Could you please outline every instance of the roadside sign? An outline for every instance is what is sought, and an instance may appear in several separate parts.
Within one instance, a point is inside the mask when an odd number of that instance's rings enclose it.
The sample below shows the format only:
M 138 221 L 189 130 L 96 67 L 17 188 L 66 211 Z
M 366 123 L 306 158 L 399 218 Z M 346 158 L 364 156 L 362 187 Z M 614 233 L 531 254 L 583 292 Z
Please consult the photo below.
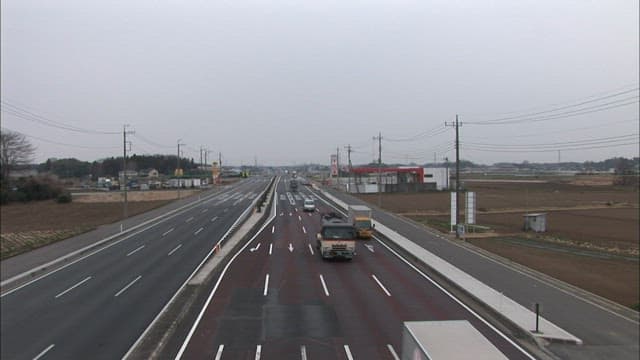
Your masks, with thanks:
M 475 224 L 476 202 L 475 192 L 467 192 L 466 194 L 465 207 L 466 223 L 469 224 Z
M 451 207 L 450 205 L 451 212 L 450 223 L 452 227 L 456 225 L 457 223 L 456 212 L 457 214 L 457 207 L 456 194 L 455 192 L 451 192 Z

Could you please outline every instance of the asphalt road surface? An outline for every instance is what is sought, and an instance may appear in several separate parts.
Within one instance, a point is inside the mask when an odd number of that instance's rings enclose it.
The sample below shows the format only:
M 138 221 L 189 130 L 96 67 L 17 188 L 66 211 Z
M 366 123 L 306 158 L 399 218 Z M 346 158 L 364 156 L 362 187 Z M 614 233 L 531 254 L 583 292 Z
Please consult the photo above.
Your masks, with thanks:
M 194 328 L 192 336 L 186 339 L 180 356 L 184 359 L 397 359 L 401 352 L 402 321 L 433 320 L 467 320 L 509 359 L 525 359 L 530 358 L 510 340 L 492 329 L 374 239 L 357 241 L 356 256 L 352 261 L 323 261 L 315 248 L 315 235 L 320 231 L 321 212 L 334 211 L 321 201 L 315 201 L 319 211 L 312 213 L 303 213 L 302 204 L 304 197 L 318 198 L 307 187 L 300 187 L 298 192 L 291 192 L 285 181 L 280 181 L 277 188 L 277 216 L 237 257 L 224 275 L 201 319 Z
M 123 356 L 169 300 L 203 260 L 212 248 L 225 234 L 240 215 L 267 186 L 269 179 L 254 178 L 243 182 L 229 190 L 215 195 L 197 206 L 186 210 L 122 241 L 113 243 L 98 252 L 34 282 L 4 294 L 0 300 L 1 316 L 1 359 L 117 359 Z
M 553 343 L 547 346 L 555 355 L 562 359 L 594 360 L 598 359 L 617 360 L 640 359 L 638 313 L 607 301 L 585 291 L 568 286 L 553 279 L 542 277 L 525 269 L 503 263 L 455 242 L 443 240 L 436 233 L 402 218 L 372 207 L 374 218 L 436 255 L 476 278 L 524 306 L 529 307 L 534 303 L 543 304 L 542 316 L 581 339 L 584 345 Z M 350 204 L 366 204 L 362 201 L 344 193 L 328 189 L 333 195 Z

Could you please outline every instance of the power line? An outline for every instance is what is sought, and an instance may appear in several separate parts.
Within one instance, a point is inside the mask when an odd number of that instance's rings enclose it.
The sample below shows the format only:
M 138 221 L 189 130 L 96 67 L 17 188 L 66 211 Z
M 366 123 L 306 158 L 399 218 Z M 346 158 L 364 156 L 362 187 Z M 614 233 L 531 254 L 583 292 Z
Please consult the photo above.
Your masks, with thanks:
M 626 141 L 632 138 L 638 138 L 640 134 L 636 133 L 635 134 L 631 134 L 609 137 L 597 138 L 593 138 L 574 141 L 569 141 L 550 143 L 528 144 L 489 144 L 485 143 L 463 142 L 464 145 L 467 145 L 483 147 L 509 148 L 536 147 L 555 147 L 559 145 L 561 146 L 582 145 L 589 145 L 614 141 Z
M 536 122 L 552 120 L 573 117 L 608 110 L 638 103 L 639 96 L 631 97 L 593 106 L 570 111 L 543 116 L 510 120 L 500 121 L 495 120 L 487 121 L 465 122 L 474 125 L 496 125 L 511 124 L 527 122 Z M 632 99 L 637 99 L 633 101 L 627 101 Z
M 528 117 L 546 113 L 553 112 L 573 107 L 577 107 L 586 104 L 599 101 L 637 91 L 639 90 L 636 83 L 634 88 L 623 91 L 618 91 L 629 86 L 627 86 L 613 90 L 592 95 L 567 102 L 567 103 L 572 105 L 558 106 L 555 104 L 547 106 L 554 106 L 553 108 L 541 111 L 525 113 L 508 117 L 501 117 L 501 118 L 485 120 L 480 122 L 487 122 L 507 120 L 515 119 L 523 117 Z M 517 113 L 529 110 L 525 110 L 521 111 L 517 111 L 504 113 L 504 114 Z M 615 93 L 611 94 L 609 93 L 615 90 Z M 590 99 L 592 100 L 585 100 Z
M 637 133 L 635 134 L 595 139 L 588 139 L 584 140 L 560 143 L 536 144 L 508 145 L 463 143 L 463 146 L 467 149 L 492 152 L 543 152 L 599 148 L 608 147 L 615 147 L 624 145 L 637 144 L 640 137 Z
M 455 143 L 450 140 L 441 143 L 424 149 L 419 149 L 407 150 L 403 152 L 396 150 L 395 155 L 399 154 L 417 156 L 425 156 L 434 152 L 442 152 L 446 148 L 454 148 Z
M 510 139 L 517 138 L 521 138 L 534 137 L 544 135 L 554 135 L 566 133 L 576 132 L 593 129 L 605 127 L 611 127 L 611 125 L 623 123 L 631 122 L 640 120 L 638 117 L 633 119 L 624 120 L 609 122 L 605 124 L 601 124 L 593 126 L 574 128 L 563 130 L 550 131 L 546 132 L 533 133 L 529 133 L 522 135 L 510 135 L 509 137 Z M 480 140 L 487 139 L 492 139 L 492 137 L 469 137 L 472 139 Z
M 141 140 L 149 145 L 160 148 L 169 148 L 173 149 L 174 147 L 174 145 L 164 145 L 153 141 L 143 136 L 137 132 L 133 136 Z
M 90 146 L 70 144 L 66 143 L 58 142 L 43 138 L 27 134 L 23 132 L 11 130 L 11 129 L 5 127 L 1 128 L 6 131 L 9 131 L 18 132 L 30 138 L 32 138 L 43 142 L 50 143 L 56 145 L 71 147 L 86 149 L 115 149 L 120 147 L 118 146 Z
M 487 152 L 510 153 L 519 153 L 542 152 L 557 152 L 558 150 L 562 151 L 583 150 L 594 149 L 607 148 L 611 148 L 630 145 L 636 145 L 640 144 L 639 140 L 634 142 L 620 143 L 610 145 L 592 146 L 579 147 L 550 149 L 538 150 L 533 149 L 511 150 L 487 149 L 463 146 L 464 150 L 469 150 Z
M 56 121 L 35 113 L 28 110 L 12 104 L 4 100 L 0 100 L 1 106 L 1 111 L 22 119 L 42 124 L 51 127 L 63 130 L 89 134 L 94 134 L 113 135 L 120 134 L 120 132 L 101 131 L 82 128 Z
M 406 138 L 391 138 L 385 137 L 385 141 L 396 142 L 405 142 L 416 141 L 426 137 L 426 138 L 435 136 L 443 133 L 448 129 L 444 126 L 440 125 L 431 129 Z
M 397 152 L 386 150 L 385 154 L 390 154 L 392 158 L 401 159 L 407 159 L 407 158 L 415 160 L 424 159 L 428 158 L 435 152 L 439 154 L 444 154 L 449 152 L 455 149 L 455 144 L 449 142 L 446 147 L 439 147 L 438 150 L 425 151 L 421 153 L 414 153 L 416 154 Z

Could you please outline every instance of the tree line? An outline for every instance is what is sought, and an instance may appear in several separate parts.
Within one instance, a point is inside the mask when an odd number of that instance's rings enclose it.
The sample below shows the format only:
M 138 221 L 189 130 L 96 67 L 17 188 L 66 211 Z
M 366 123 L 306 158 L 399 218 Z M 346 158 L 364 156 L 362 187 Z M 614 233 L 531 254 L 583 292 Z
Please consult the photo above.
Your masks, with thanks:
M 91 162 L 83 161 L 74 158 L 62 159 L 49 159 L 45 162 L 38 165 L 37 168 L 38 172 L 46 172 L 54 174 L 61 178 L 76 178 L 91 177 L 92 180 L 96 180 L 100 177 L 117 177 L 119 172 L 123 170 L 123 157 L 111 157 Z M 169 175 L 173 175 L 177 166 L 177 156 L 173 155 L 133 155 L 127 158 L 127 170 L 131 170 L 138 171 L 148 169 L 156 169 L 160 174 Z M 192 173 L 197 170 L 197 165 L 193 159 L 180 158 L 180 166 L 186 174 Z

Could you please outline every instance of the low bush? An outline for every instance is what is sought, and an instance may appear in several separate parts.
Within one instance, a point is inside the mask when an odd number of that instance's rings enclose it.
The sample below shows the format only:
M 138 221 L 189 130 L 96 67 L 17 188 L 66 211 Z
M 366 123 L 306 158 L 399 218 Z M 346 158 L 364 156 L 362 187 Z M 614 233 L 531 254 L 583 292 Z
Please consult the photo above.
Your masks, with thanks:
M 61 194 L 56 198 L 57 203 L 71 203 L 72 201 L 72 197 L 70 193 L 66 192 Z
M 63 193 L 63 187 L 56 181 L 50 178 L 44 177 L 40 178 L 32 177 L 27 178 L 21 178 L 14 182 L 9 183 L 3 182 L 1 188 L 0 200 L 3 205 L 12 202 L 23 202 L 44 200 L 57 198 L 61 194 Z

